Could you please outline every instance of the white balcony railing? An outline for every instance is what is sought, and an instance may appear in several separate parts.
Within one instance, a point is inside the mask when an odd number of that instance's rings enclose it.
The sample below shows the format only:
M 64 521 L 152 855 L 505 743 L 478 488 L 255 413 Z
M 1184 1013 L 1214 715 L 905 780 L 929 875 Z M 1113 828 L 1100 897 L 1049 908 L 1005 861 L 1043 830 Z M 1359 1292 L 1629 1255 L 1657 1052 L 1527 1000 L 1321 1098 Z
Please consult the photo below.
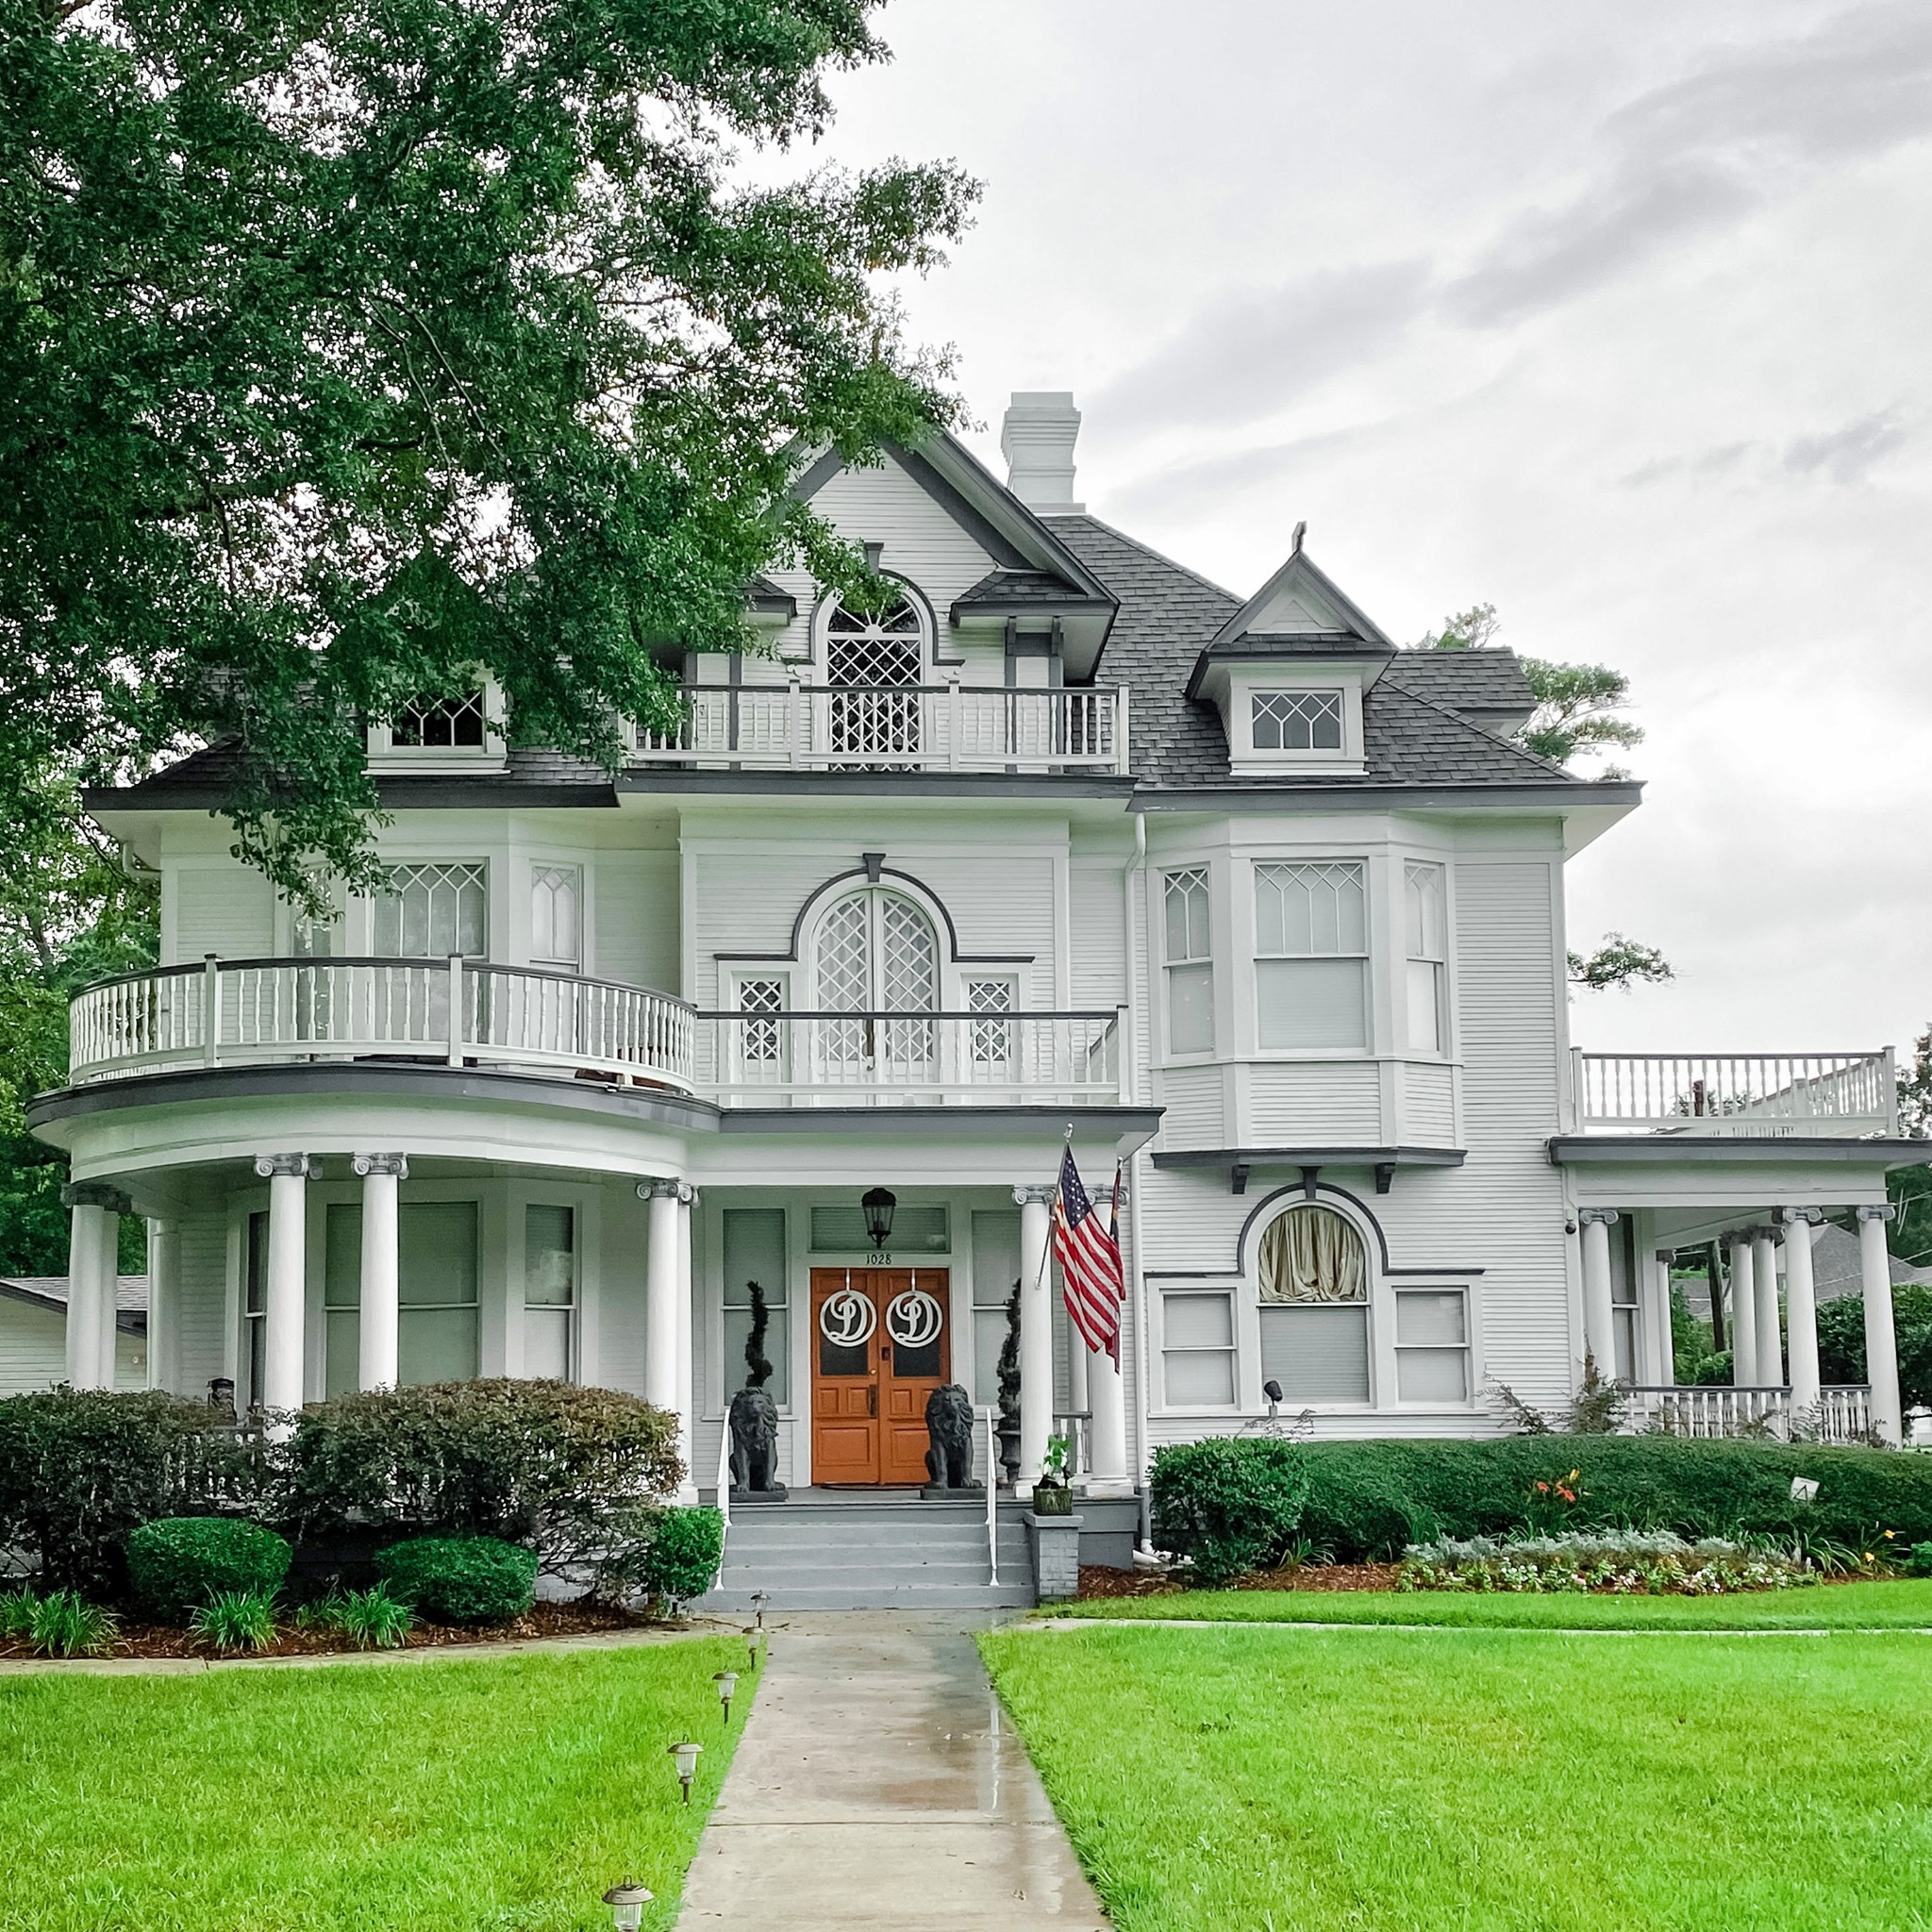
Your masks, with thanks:
M 684 1002 L 654 991 L 553 972 L 493 965 L 461 959 L 315 958 L 221 961 L 211 958 L 202 964 L 130 975 L 87 989 L 74 998 L 70 1011 L 70 1080 L 81 1084 L 181 1069 L 371 1058 L 434 1058 L 451 1066 L 499 1064 L 599 1073 L 682 1090 L 691 1087 L 693 1010 Z
M 1091 1105 L 1119 1100 L 1121 1028 L 1118 1012 L 699 1013 L 683 1001 L 641 989 L 548 971 L 455 959 L 309 958 L 225 961 L 210 958 L 202 964 L 132 974 L 84 990 L 70 1008 L 70 1080 L 78 1086 L 187 1069 L 379 1058 L 596 1074 L 700 1093 L 726 1105 Z
M 952 1104 L 957 1105 L 1080 1105 L 1116 1102 L 1120 1097 L 1120 1016 L 1116 1010 L 1000 1013 L 947 1011 L 920 1013 L 708 1012 L 698 1015 L 698 1090 L 727 1104 L 764 1106 Z
M 1624 1427 L 1632 1434 L 1652 1431 L 1706 1440 L 1749 1437 L 1790 1438 L 1794 1432 L 1803 1439 L 1839 1444 L 1869 1441 L 1872 1421 L 1869 1385 L 1834 1385 L 1821 1389 L 1816 1409 L 1794 1418 L 1789 1386 L 1632 1386 L 1628 1391 Z
M 1766 1137 L 1891 1135 L 1897 1131 L 1896 1071 L 1892 1052 L 1889 1049 L 1857 1054 L 1716 1056 L 1572 1054 L 1577 1110 L 1583 1131 L 1643 1131 L 1692 1136 Z
M 1122 688 L 978 688 L 956 683 L 921 687 L 826 688 L 792 683 L 781 686 L 685 686 L 685 718 L 674 733 L 637 730 L 633 757 L 639 763 L 692 765 L 708 769 L 897 769 L 928 771 L 1125 774 L 1127 764 L 1127 691 Z

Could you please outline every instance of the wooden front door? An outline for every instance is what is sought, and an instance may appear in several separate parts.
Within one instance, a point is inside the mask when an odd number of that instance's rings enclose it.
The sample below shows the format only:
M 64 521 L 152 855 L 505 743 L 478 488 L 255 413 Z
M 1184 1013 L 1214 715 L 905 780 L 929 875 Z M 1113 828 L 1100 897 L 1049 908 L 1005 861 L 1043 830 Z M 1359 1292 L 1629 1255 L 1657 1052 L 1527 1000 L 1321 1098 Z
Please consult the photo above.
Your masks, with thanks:
M 927 1481 L 925 1404 L 930 1393 L 949 1378 L 949 1273 L 943 1269 L 840 1268 L 812 1270 L 811 1481 L 817 1485 L 912 1485 Z

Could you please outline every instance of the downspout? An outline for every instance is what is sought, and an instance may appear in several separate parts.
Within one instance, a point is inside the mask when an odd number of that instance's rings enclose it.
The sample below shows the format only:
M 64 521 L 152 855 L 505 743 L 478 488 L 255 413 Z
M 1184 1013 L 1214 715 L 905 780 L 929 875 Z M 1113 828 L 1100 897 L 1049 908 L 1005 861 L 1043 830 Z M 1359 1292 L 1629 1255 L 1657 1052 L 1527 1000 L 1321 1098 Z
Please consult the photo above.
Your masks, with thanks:
M 1138 1147 L 1128 1159 L 1128 1214 L 1135 1324 L 1137 1491 L 1140 1514 L 1137 1547 L 1151 1548 L 1151 1501 L 1148 1487 L 1150 1394 L 1148 1377 L 1147 1311 L 1141 1247 L 1141 1156 Z M 1144 812 L 1133 812 L 1135 846 L 1123 873 L 1124 991 L 1129 1033 L 1121 1060 L 1127 1074 L 1125 1097 L 1131 1105 L 1139 1100 L 1139 1004 L 1138 939 L 1141 924 L 1135 917 L 1134 882 L 1137 874 L 1144 878 L 1147 844 Z

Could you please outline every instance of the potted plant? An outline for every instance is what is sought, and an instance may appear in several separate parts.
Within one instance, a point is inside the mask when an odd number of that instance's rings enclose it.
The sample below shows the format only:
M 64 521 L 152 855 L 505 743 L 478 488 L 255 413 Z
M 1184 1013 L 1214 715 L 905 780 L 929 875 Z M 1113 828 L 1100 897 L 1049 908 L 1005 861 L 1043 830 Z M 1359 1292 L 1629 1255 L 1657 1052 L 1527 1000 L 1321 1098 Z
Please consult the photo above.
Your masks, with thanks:
M 1073 1494 L 1067 1474 L 1067 1465 L 1071 1443 L 1066 1434 L 1055 1434 L 1049 1438 L 1040 1474 L 1034 1485 L 1032 1499 L 1033 1514 L 1040 1516 L 1070 1516 L 1073 1512 Z

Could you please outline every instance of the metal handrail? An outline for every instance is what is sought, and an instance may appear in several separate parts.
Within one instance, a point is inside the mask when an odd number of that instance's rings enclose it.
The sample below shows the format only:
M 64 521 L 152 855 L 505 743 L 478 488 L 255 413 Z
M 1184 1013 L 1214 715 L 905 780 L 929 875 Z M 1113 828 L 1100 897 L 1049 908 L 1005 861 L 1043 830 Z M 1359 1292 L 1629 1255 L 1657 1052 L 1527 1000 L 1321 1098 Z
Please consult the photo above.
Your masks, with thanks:
M 724 1572 L 724 1553 L 731 1524 L 729 1489 L 730 1476 L 729 1464 L 731 1436 L 728 1421 L 721 1432 L 717 1477 L 717 1505 L 722 1520 L 718 1568 L 711 1586 L 714 1590 L 721 1586 Z
M 986 1423 L 986 1455 L 987 1531 L 991 1587 L 999 1587 L 997 1553 L 997 1514 L 998 1467 L 994 1405 L 988 1405 L 983 1411 Z

